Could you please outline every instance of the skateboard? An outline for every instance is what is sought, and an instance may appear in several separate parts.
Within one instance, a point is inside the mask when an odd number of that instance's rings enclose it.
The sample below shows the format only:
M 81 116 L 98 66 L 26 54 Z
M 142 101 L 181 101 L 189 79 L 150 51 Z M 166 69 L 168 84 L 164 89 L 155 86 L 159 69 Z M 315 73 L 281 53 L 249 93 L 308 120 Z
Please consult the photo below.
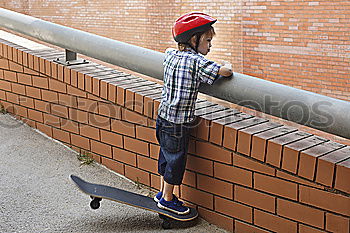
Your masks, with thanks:
M 113 187 L 109 186 L 91 183 L 87 182 L 76 176 L 70 175 L 72 180 L 83 193 L 90 195 L 91 199 L 90 206 L 93 209 L 98 209 L 100 206 L 100 202 L 105 199 L 140 208 L 154 212 L 158 213 L 159 217 L 163 220 L 162 225 L 162 229 L 172 229 L 173 222 L 180 221 L 182 222 L 194 220 L 198 216 L 198 212 L 194 208 L 190 208 L 190 213 L 183 215 L 179 215 L 175 213 L 165 210 L 161 209 L 157 207 L 157 203 L 152 198 L 142 195 Z

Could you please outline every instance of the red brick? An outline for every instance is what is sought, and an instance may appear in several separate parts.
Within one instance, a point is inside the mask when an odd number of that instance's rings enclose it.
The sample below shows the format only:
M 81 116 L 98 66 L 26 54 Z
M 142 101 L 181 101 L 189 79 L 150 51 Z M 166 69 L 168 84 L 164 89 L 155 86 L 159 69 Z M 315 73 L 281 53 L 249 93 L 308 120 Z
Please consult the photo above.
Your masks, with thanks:
M 339 194 L 329 192 L 303 186 L 300 186 L 299 191 L 299 196 L 300 202 L 313 206 L 323 209 L 331 211 L 337 213 L 349 216 L 350 214 L 350 200 L 349 198 Z
M 324 211 L 319 210 L 307 206 L 285 200 L 279 199 L 277 201 L 277 214 L 284 217 L 316 227 L 321 228 L 325 227 L 324 226 Z
M 11 83 L 6 81 L 0 80 L 0 89 L 7 91 L 11 91 L 9 92 L 13 91 L 11 89 Z
M 62 142 L 70 144 L 70 134 L 68 132 L 64 131 L 54 128 L 53 129 L 53 138 L 58 140 Z
M 237 144 L 237 152 L 241 153 L 245 155 L 250 155 L 251 146 L 252 140 L 252 136 L 255 134 L 263 132 L 267 130 L 275 128 L 280 126 L 282 125 L 275 123 L 267 122 L 265 123 L 260 124 L 250 127 L 246 128 L 242 130 L 238 131 Z
M 86 92 L 78 89 L 74 87 L 67 85 L 67 92 L 70 96 L 71 95 L 79 97 L 86 98 L 87 94 Z
M 325 231 L 311 227 L 301 224 L 299 224 L 299 233 L 324 233 L 327 231 Z
M 254 134 L 252 140 L 251 157 L 252 157 L 261 161 L 265 161 L 266 157 L 266 153 L 267 143 L 268 140 L 281 135 L 295 131 L 297 130 L 289 127 L 278 127 L 278 128 L 266 131 L 263 132 L 255 135 Z
M 13 83 L 11 83 L 12 88 L 12 92 L 18 94 L 23 95 L 21 96 L 25 95 L 25 86 L 21 84 Z
M 106 143 L 113 146 L 122 147 L 123 145 L 123 139 L 121 135 L 111 132 L 103 130 L 100 130 L 101 140 L 104 143 Z
M 234 224 L 235 226 L 235 233 L 267 233 L 270 231 L 266 231 L 262 229 L 252 225 L 241 222 L 237 220 L 236 219 Z
M 124 137 L 124 148 L 130 151 L 140 154 L 148 156 L 149 154 L 149 150 L 148 143 L 141 141 L 137 139 L 126 137 Z
M 9 61 L 9 67 L 11 71 L 20 72 L 20 73 L 23 72 L 23 68 L 22 65 L 15 63 L 11 61 Z
M 55 127 L 60 127 L 60 119 L 58 117 L 54 116 L 53 116 L 50 114 L 48 114 L 44 113 L 44 124 L 45 124 Z
M 89 120 L 89 124 L 94 127 L 96 127 L 101 129 L 110 130 L 110 118 L 102 116 L 95 114 L 89 113 L 88 116 Z
M 203 174 L 212 176 L 213 174 L 213 161 L 211 161 L 197 157 L 193 156 L 188 156 L 187 161 L 186 168 L 192 171 L 197 172 Z
M 322 184 L 328 186 L 332 187 L 333 183 L 334 175 L 335 163 L 340 162 L 346 159 L 350 158 L 350 147 L 346 147 L 341 149 L 340 149 L 320 157 L 319 157 L 317 166 L 316 181 L 317 182 Z
M 150 174 L 151 176 L 151 188 L 153 188 L 157 190 L 160 190 L 160 176 L 158 175 Z
M 124 166 L 123 164 L 113 160 L 106 158 L 102 157 L 101 159 L 101 163 L 107 167 L 108 168 L 122 175 L 126 174 L 125 173 L 124 170 Z
M 5 69 L 4 74 L 4 79 L 9 81 L 16 82 L 17 82 L 17 77 L 16 73 L 11 71 L 6 71 Z
M 233 232 L 234 229 L 233 224 L 233 219 L 226 216 L 210 210 L 200 207 L 199 206 L 198 211 L 200 216 L 210 223 L 217 225 L 222 228 L 228 231 Z
M 78 122 L 84 124 L 88 124 L 88 113 L 86 112 L 71 108 L 69 108 L 69 115 L 70 119 Z
M 326 213 L 326 230 L 330 231 L 331 232 L 344 233 L 348 233 L 350 228 L 350 219 L 348 216 L 347 218 L 339 215 L 337 215 L 330 213 Z
M 151 97 L 145 96 L 144 95 L 144 99 L 143 114 L 144 115 L 148 117 L 153 118 L 153 114 L 154 110 L 153 109 L 154 105 L 153 100 Z
M 92 91 L 92 77 L 89 75 L 85 75 L 85 82 L 84 84 L 86 93 L 87 92 L 92 93 L 93 89 Z
M 281 167 L 282 154 L 283 150 L 283 146 L 287 145 L 288 144 L 302 139 L 311 136 L 311 134 L 303 132 L 294 132 L 296 133 L 291 133 L 268 141 L 267 148 L 266 159 L 266 163 L 270 164 L 277 167 Z
M 77 98 L 74 96 L 59 93 L 58 95 L 59 97 L 59 104 L 65 106 L 70 107 L 77 108 Z
M 267 165 L 263 163 L 256 161 L 253 160 L 247 157 L 235 154 L 234 152 L 233 154 L 233 165 L 237 167 L 243 168 L 256 172 L 264 173 L 265 174 L 274 175 L 275 173 L 275 168 L 270 167 Z
M 152 128 L 149 128 L 141 126 L 136 126 L 136 137 L 139 139 L 149 142 L 157 144 L 158 142 L 157 138 L 156 137 L 156 130 Z
M 159 155 L 160 146 L 158 145 L 150 144 L 150 157 L 156 159 L 158 159 Z
M 52 103 L 58 103 L 59 99 L 58 98 L 58 94 L 56 92 L 45 90 L 41 90 L 41 92 L 42 100 Z
M 136 166 L 136 154 L 131 152 L 129 152 L 119 148 L 113 147 L 113 159 L 127 164 L 129 165 Z
M 82 73 L 78 72 L 78 76 L 77 77 L 78 81 L 78 85 L 77 87 L 81 90 L 85 90 L 85 75 Z
M 51 76 L 51 62 L 47 60 L 44 61 L 45 69 L 45 73 L 47 76 Z
M 67 67 L 64 67 L 63 70 L 64 78 L 63 82 L 69 84 L 71 83 L 71 69 Z
M 137 156 L 137 167 L 152 173 L 157 174 L 158 174 L 158 164 L 157 160 L 152 159 L 148 157 L 141 156 Z
M 103 116 L 109 117 L 115 119 L 121 119 L 121 108 L 119 106 L 112 104 L 108 103 L 104 103 L 100 102 L 98 104 L 98 111 L 100 115 L 105 115 Z
M 232 164 L 232 154 L 231 152 L 216 145 L 206 142 L 196 141 L 196 155 L 200 156 L 201 157 L 216 161 L 225 163 L 230 164 Z
M 198 118 L 198 120 L 196 128 L 192 130 L 192 132 L 197 138 L 202 139 L 206 141 L 209 141 L 209 133 L 211 122 L 208 120 L 202 118 Z
M 32 84 L 32 79 L 31 75 L 24 74 L 22 73 L 18 73 L 17 75 L 18 81 L 19 83 L 31 86 Z
M 41 112 L 30 109 L 28 109 L 28 118 L 35 121 L 43 123 L 43 116 Z
M 40 89 L 33 87 L 26 86 L 25 89 L 26 87 L 26 92 L 27 96 L 32 97 L 37 99 L 41 99 L 41 93 Z M 2 85 L 1 83 L 1 79 L 0 82 L 0 86 Z
M 135 137 L 136 133 L 135 132 L 135 125 L 128 122 L 116 120 L 111 119 L 111 130 L 120 134 L 132 137 Z
M 44 74 L 45 72 L 45 59 L 40 57 L 38 58 L 39 60 L 39 67 L 40 73 Z
M 114 84 L 108 83 L 108 100 L 115 104 L 117 103 L 117 88 Z
M 45 78 L 37 76 L 32 76 L 32 82 L 34 87 L 42 88 L 43 89 L 48 89 L 49 87 L 49 83 L 47 78 Z
M 69 118 L 68 115 L 68 108 L 64 106 L 55 104 L 51 104 L 51 114 L 54 115 L 58 116 L 59 117 L 67 119 Z
M 72 133 L 79 134 L 79 124 L 73 121 L 65 119 L 61 119 L 61 129 L 63 129 L 67 131 Z
M 71 71 L 71 85 L 75 87 L 78 87 L 78 75 L 77 70 L 76 72 L 73 68 Z
M 92 139 L 99 140 L 100 140 L 99 129 L 92 127 L 88 125 L 84 125 L 80 124 L 80 133 L 81 135 Z
M 19 104 L 19 95 L 12 93 L 7 92 L 6 95 L 7 96 L 6 100 L 12 103 Z
M 72 145 L 73 145 L 86 150 L 89 151 L 90 151 L 90 146 L 89 139 L 86 138 L 79 135 L 71 134 L 71 141 Z
M 275 215 L 269 214 L 265 212 L 255 209 L 254 212 L 254 221 L 255 225 L 259 226 L 272 231 L 274 232 L 293 233 L 297 232 L 297 223 L 277 216 Z
M 0 90 L 0 100 L 5 100 L 6 98 L 6 96 L 5 91 Z M 1 87 L 1 82 L 0 85 Z
M 134 181 L 137 182 L 150 186 L 150 175 L 149 173 L 137 168 L 132 167 L 125 165 L 125 176 Z
M 49 89 L 56 92 L 63 93 L 67 93 L 67 84 L 61 82 L 54 79 L 49 79 Z
M 300 151 L 301 151 L 319 144 L 326 142 L 327 140 L 316 136 L 312 136 L 312 137 L 307 138 L 290 144 L 285 146 L 283 149 L 282 164 L 282 169 L 286 170 L 295 174 L 297 173 L 299 158 Z
M 255 173 L 254 176 L 254 188 L 258 190 L 259 190 L 286 198 L 294 200 L 297 200 L 297 184 L 282 180 L 277 178 Z
M 22 117 L 27 118 L 28 118 L 27 108 L 19 106 L 13 106 L 15 107 L 14 111 L 15 109 L 14 114 L 15 114 Z
M 253 178 L 252 176 L 252 172 L 232 166 L 218 163 L 214 163 L 214 177 L 228 181 L 233 183 L 242 185 L 250 187 L 252 187 L 252 182 Z
M 36 128 L 43 133 L 50 137 L 53 137 L 52 132 L 52 127 L 50 126 L 46 126 L 48 125 L 42 124 L 37 122 L 36 124 Z
M 205 176 L 198 174 L 197 177 L 197 188 L 201 190 L 206 191 L 210 193 L 216 194 L 216 195 L 231 199 L 233 198 L 233 185 L 230 183 L 206 176 Z
M 91 151 L 93 152 L 109 158 L 112 158 L 112 147 L 106 144 L 92 140 L 91 141 Z
M 196 175 L 197 177 L 196 173 L 186 170 L 185 171 L 183 179 L 183 184 L 185 184 L 192 187 L 196 187 Z
M 310 148 L 301 152 L 300 155 L 298 174 L 299 176 L 312 180 L 314 180 L 315 175 L 317 158 L 330 152 L 338 149 L 344 146 L 340 144 L 332 142 L 327 142 Z
M 143 114 L 144 105 L 143 100 L 143 95 L 139 93 L 135 93 L 135 97 L 134 110 L 135 111 L 141 114 Z
M 218 197 L 214 196 L 215 206 L 215 211 L 222 213 L 226 215 L 234 218 L 237 219 L 252 223 L 253 219 L 253 208 L 240 204 L 236 202 L 225 199 Z
M 98 105 L 96 101 L 91 100 L 82 98 L 79 98 L 77 99 L 78 103 L 78 109 L 92 113 L 98 113 Z
M 123 109 L 121 110 L 122 114 L 122 120 L 132 123 L 142 125 L 147 126 L 147 118 L 140 114 L 126 109 Z
M 335 187 L 336 189 L 340 190 L 349 194 L 350 192 L 350 159 L 348 159 L 338 164 L 337 163 L 336 168 Z
M 275 212 L 275 206 L 276 208 L 275 201 L 275 197 L 259 192 L 255 190 L 242 187 L 238 186 L 234 186 L 234 200 L 238 202 L 243 203 L 252 207 L 264 210 L 273 213 Z
M 9 61 L 7 59 L 1 58 L 0 59 L 0 69 L 9 69 Z
M 205 208 L 213 210 L 214 206 L 214 202 L 213 195 L 209 193 L 205 192 L 199 190 L 188 186 L 182 185 L 180 186 L 181 194 L 181 199 L 185 200 L 186 201 L 194 203 Z
M 324 186 L 314 183 L 316 182 L 306 180 L 295 175 L 291 175 L 291 174 L 284 172 L 286 171 L 281 171 L 277 170 L 276 177 L 277 177 L 290 181 L 294 183 L 302 184 L 308 186 L 317 188 L 321 188 Z
M 153 111 L 153 119 L 156 119 L 158 115 L 158 111 L 160 103 L 161 102 L 156 99 L 153 103 L 153 108 L 154 106 Z

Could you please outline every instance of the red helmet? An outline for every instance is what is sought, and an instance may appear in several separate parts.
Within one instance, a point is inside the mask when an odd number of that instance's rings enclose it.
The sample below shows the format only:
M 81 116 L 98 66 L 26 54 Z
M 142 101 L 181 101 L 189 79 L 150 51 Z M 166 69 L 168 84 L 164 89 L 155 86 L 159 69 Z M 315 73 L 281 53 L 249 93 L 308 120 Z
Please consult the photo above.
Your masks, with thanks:
M 213 24 L 218 20 L 204 13 L 198 12 L 191 12 L 193 13 L 188 13 L 182 16 L 176 20 L 174 25 L 172 31 L 173 36 L 176 42 L 183 43 L 184 43 L 188 42 L 193 35 L 199 32 L 203 32 L 207 30 Z

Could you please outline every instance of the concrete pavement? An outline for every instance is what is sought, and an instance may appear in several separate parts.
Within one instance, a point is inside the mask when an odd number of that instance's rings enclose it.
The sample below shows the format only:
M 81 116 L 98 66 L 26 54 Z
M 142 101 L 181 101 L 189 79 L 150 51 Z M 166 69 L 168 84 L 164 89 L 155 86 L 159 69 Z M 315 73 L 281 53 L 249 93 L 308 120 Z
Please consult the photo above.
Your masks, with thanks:
M 106 200 L 101 201 L 101 208 L 93 211 L 89 206 L 90 197 L 80 192 L 70 180 L 70 174 L 75 174 L 88 181 L 104 184 L 147 195 L 150 191 L 146 189 L 140 189 L 133 183 L 126 179 L 95 163 L 81 166 L 76 153 L 63 145 L 44 136 L 28 126 L 16 120 L 8 114 L 0 114 L 0 232 L 46 232 L 102 232 L 165 232 L 160 228 L 161 222 L 157 214 L 137 208 Z M 178 227 L 166 232 L 227 232 L 208 223 L 201 219 L 194 223 L 181 223 Z

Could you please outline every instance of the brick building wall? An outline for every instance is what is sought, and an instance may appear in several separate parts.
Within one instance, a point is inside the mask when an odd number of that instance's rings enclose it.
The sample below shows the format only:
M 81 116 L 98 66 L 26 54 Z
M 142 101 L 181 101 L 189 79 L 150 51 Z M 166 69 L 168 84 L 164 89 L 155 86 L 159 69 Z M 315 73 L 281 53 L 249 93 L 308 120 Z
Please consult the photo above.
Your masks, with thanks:
M 177 193 L 188 204 L 196 207 L 203 218 L 230 231 L 238 233 L 268 232 L 315 233 L 329 232 L 348 233 L 350 226 L 350 147 L 264 118 L 257 117 L 201 99 L 197 103 L 196 112 L 199 122 L 198 127 L 192 133 L 184 181 Z M 83 151 L 89 152 L 96 161 L 125 176 L 155 189 L 159 189 L 159 176 L 157 172 L 157 160 L 159 148 L 155 135 L 155 123 L 162 85 L 109 68 L 94 62 L 88 64 L 65 67 L 53 62 L 54 58 L 63 57 L 64 52 L 51 49 L 32 49 L 4 40 L 0 40 L 0 104 L 9 112 L 32 127 L 65 144 L 78 152 Z
M 232 62 L 236 72 L 243 73 L 337 98 L 346 100 L 350 100 L 350 5 L 349 1 L 335 0 L 266 0 L 262 1 L 254 0 L 229 0 L 211 1 L 207 0 L 193 1 L 153 1 L 149 0 L 91 1 L 80 0 L 74 1 L 61 0 L 52 1 L 25 0 L 27 1 L 3 1 L 0 6 L 46 20 L 111 38 L 163 52 L 167 47 L 176 47 L 171 37 L 171 27 L 175 19 L 182 14 L 191 11 L 203 11 L 219 19 L 215 26 L 217 35 L 213 42 L 214 46 L 209 57 L 216 60 L 226 60 Z

